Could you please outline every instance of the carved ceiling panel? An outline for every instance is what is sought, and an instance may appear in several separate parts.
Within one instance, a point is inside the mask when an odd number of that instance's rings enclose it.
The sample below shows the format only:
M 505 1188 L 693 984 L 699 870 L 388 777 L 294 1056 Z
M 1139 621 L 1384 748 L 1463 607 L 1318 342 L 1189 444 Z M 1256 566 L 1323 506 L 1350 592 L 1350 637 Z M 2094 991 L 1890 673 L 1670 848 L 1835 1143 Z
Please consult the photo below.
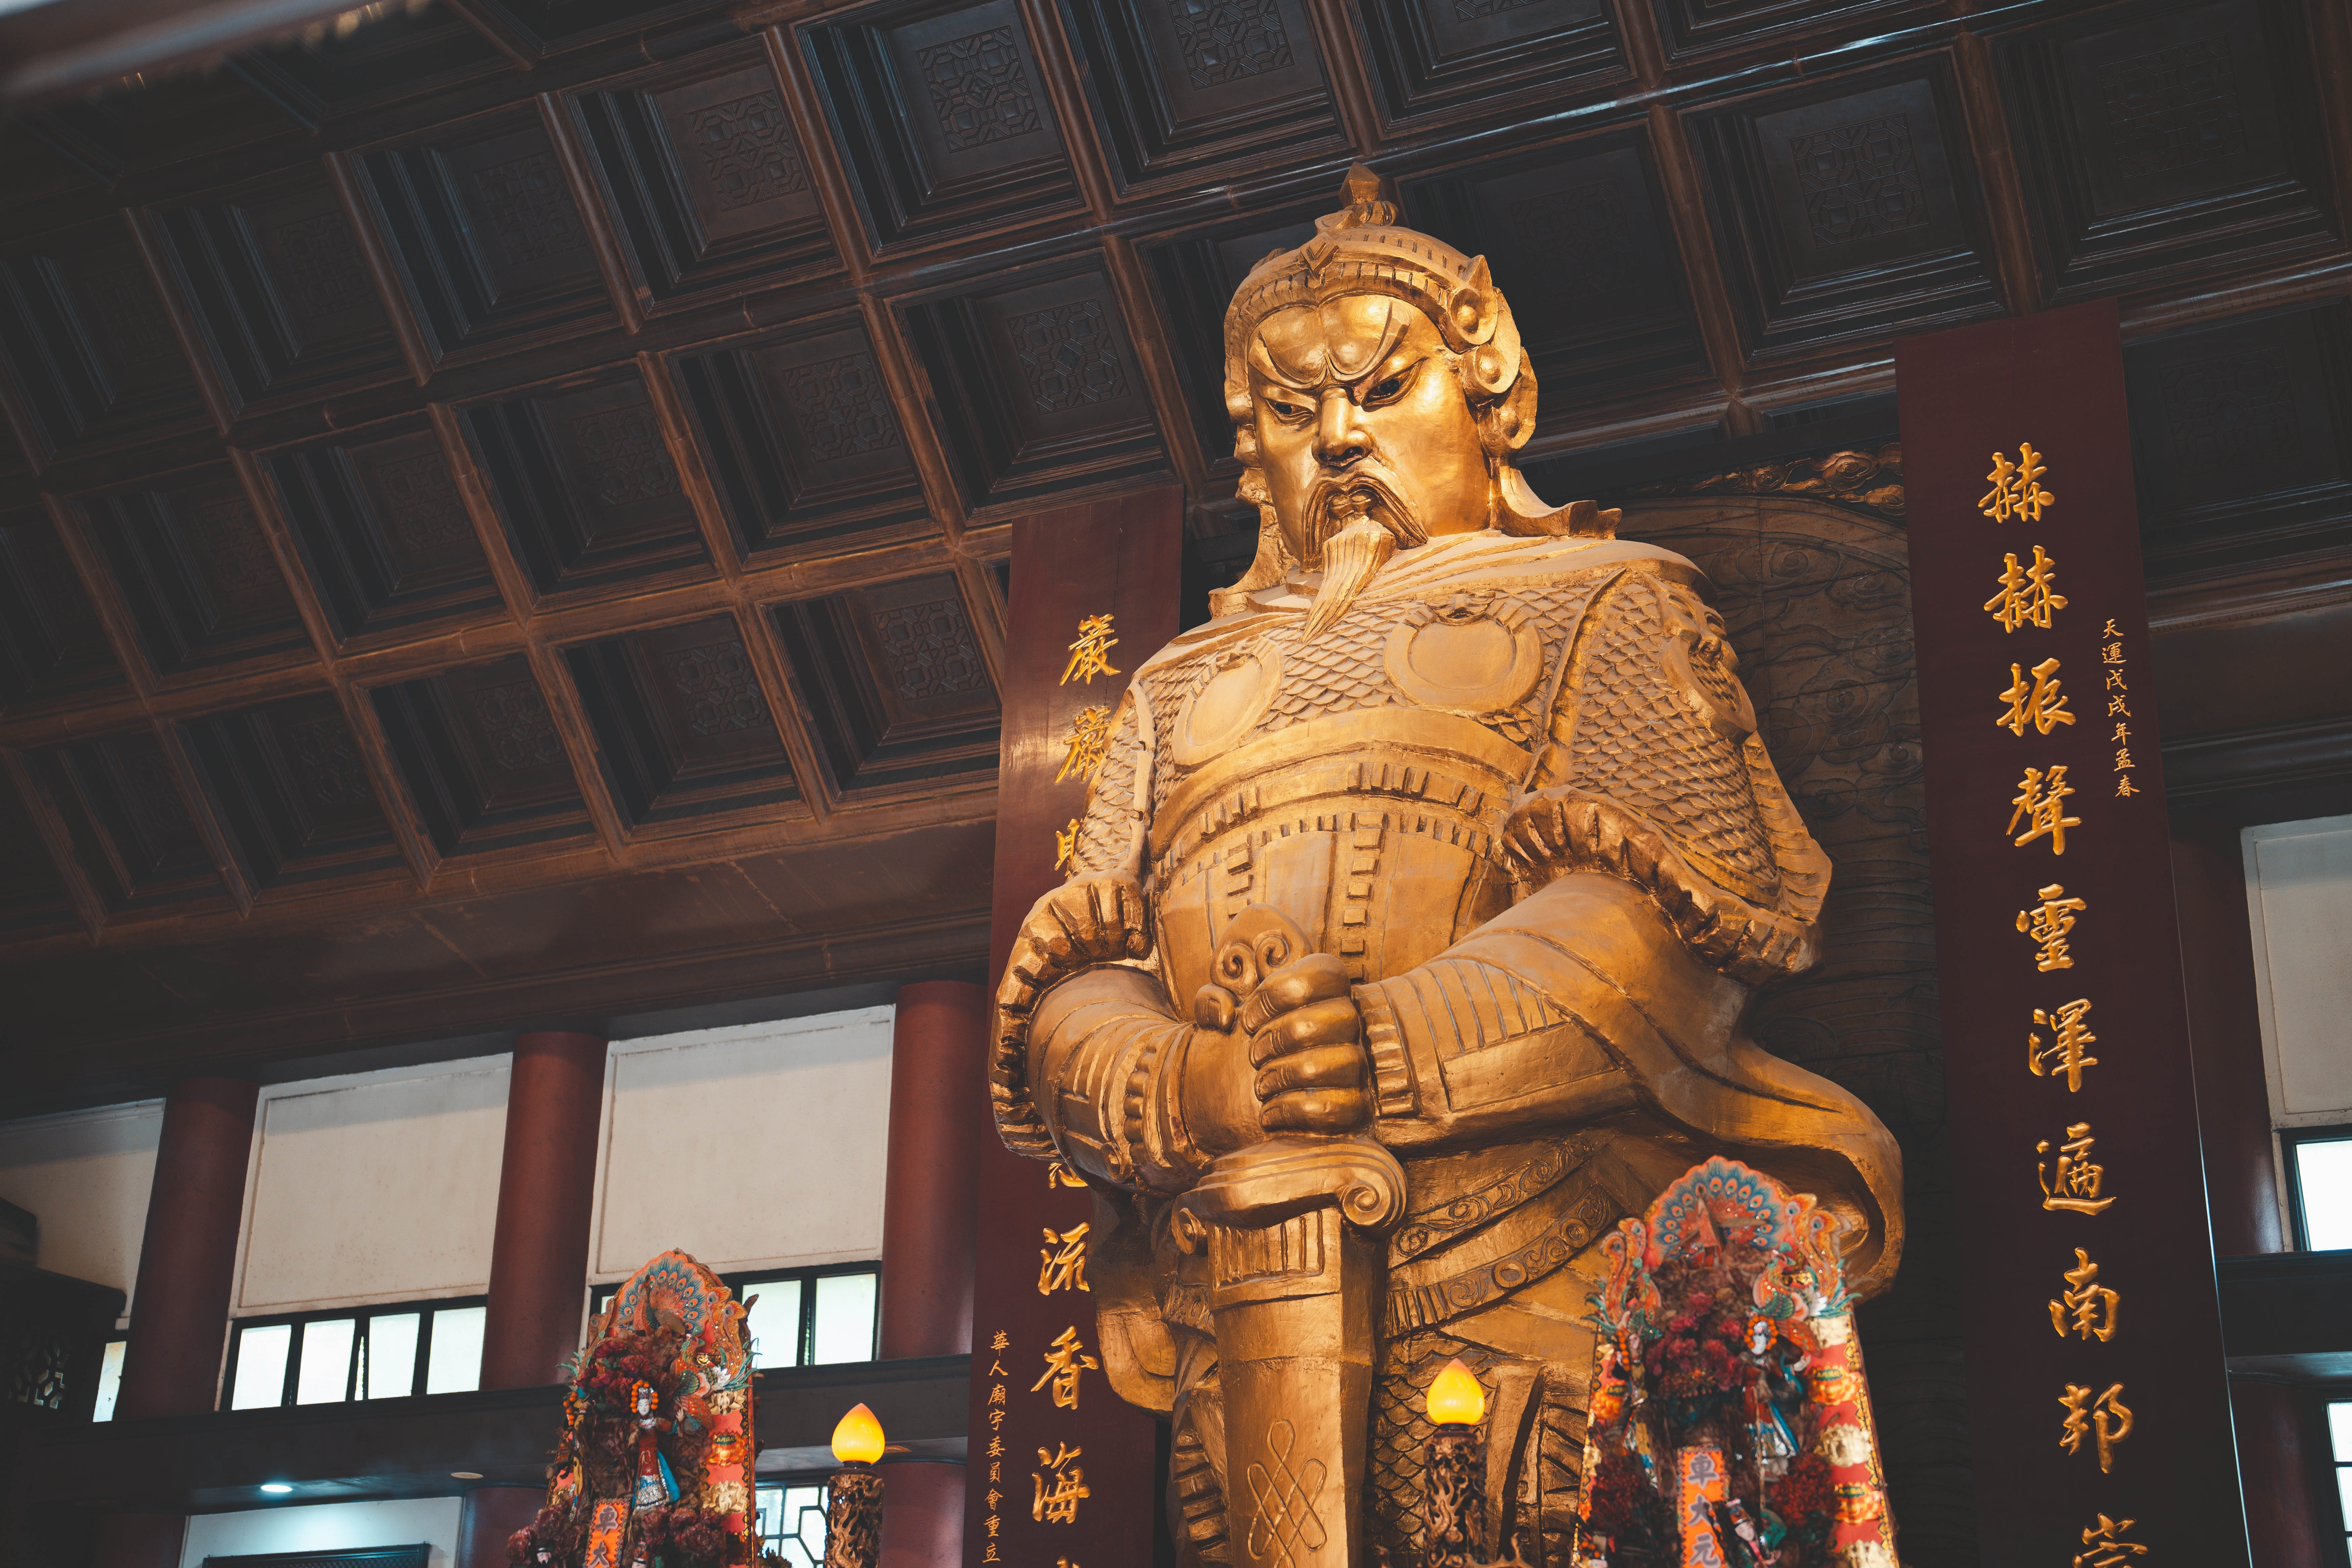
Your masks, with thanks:
M 2143 530 L 2152 576 L 2221 569 L 2352 543 L 2352 327 L 2341 300 L 2169 334 L 2126 347 L 2126 375 L 2135 443 Z
M 1779 356 L 1826 340 L 1915 331 L 2000 312 L 2001 302 L 1988 251 L 1988 233 L 1962 110 L 1947 65 L 1933 58 L 1747 101 L 1728 110 L 1694 115 L 1688 127 L 1708 179 L 1724 266 L 1751 361 Z
M 603 195 L 615 216 L 635 287 L 652 310 L 750 279 L 769 286 L 798 276 L 821 274 L 839 268 L 805 153 L 764 52 L 755 41 L 572 97 Z
M 543 845 L 558 840 L 593 840 L 595 831 L 552 714 L 525 655 L 457 668 L 369 693 L 401 779 L 441 856 Z
M 941 239 L 983 224 L 1025 223 L 1076 211 L 1079 202 L 1075 175 L 1026 24 L 1013 0 L 947 7 L 918 2 L 864 9 L 850 19 L 808 26 L 798 32 L 872 247 L 885 253 Z
M 430 358 L 436 361 L 602 321 L 614 309 L 560 153 L 535 110 L 526 107 L 447 129 L 430 141 L 368 153 L 357 161 L 361 177 Z
M 1652 0 L 1668 58 L 1678 62 L 1759 51 L 1798 37 L 1819 48 L 1825 31 L 1834 37 L 1886 30 L 1936 13 L 1937 0 Z
M 97 872 L 97 890 L 110 915 L 133 907 L 218 896 L 221 885 L 207 844 L 188 806 L 170 759 L 154 735 L 142 732 L 91 741 L 32 758 L 38 783 L 47 790 L 81 859 Z
M 14 708 L 22 702 L 67 700 L 122 684 L 122 673 L 85 588 L 50 519 L 38 509 L 28 508 L 0 514 L 0 708 Z
M 747 559 L 772 551 L 807 552 L 897 533 L 925 520 L 927 510 L 913 457 L 866 328 L 856 316 L 800 323 L 707 353 L 681 355 L 672 364 L 698 448 L 708 456 L 717 500 L 728 518 L 737 551 Z
M 711 565 L 660 420 L 635 364 L 601 374 L 587 384 L 547 388 L 466 410 L 461 423 L 513 550 L 541 597 L 645 590 L 655 584 L 708 575 Z
M 595 731 L 597 760 L 616 808 L 632 831 L 683 830 L 768 812 L 801 796 L 751 647 L 733 616 L 719 616 L 567 649 L 568 669 Z
M 121 216 L 11 247 L 0 262 L 0 344 L 5 350 L 20 439 L 36 468 L 86 451 L 200 428 L 207 422 L 194 374 L 178 342 L 164 303 Z
M 938 574 L 775 606 L 772 612 L 799 692 L 811 717 L 812 738 L 833 790 L 845 795 L 994 772 L 998 744 L 999 698 L 961 589 L 953 575 Z
M 1537 94 L 1580 93 L 1623 82 L 1632 77 L 1610 5 L 1596 0 L 1357 0 L 1355 15 L 1381 118 L 1393 126 L 1471 113 L 1490 114 L 1497 97 L 1507 101 Z
M 233 415 L 264 400 L 289 401 L 333 386 L 391 379 L 404 368 L 356 237 L 323 168 L 306 165 L 289 175 L 197 205 L 160 208 L 153 213 L 164 253 L 206 349 L 223 403 Z
M 1090 268 L 926 301 L 905 311 L 910 343 L 947 410 L 951 458 L 968 502 L 977 508 L 1034 501 L 1046 490 L 1092 479 L 1139 483 L 1168 475 L 1155 410 L 1117 295 L 1107 274 Z
M 292 882 L 400 868 L 402 862 L 376 784 L 344 712 L 333 698 L 319 694 L 204 720 L 188 727 L 188 742 L 217 813 L 236 867 L 250 888 L 265 890 Z
M 2139 4 L 2023 33 L 2005 41 L 2000 58 L 2039 225 L 2045 288 L 2055 300 L 2084 298 L 2210 265 L 2218 255 L 2284 257 L 2334 248 L 2340 230 L 2308 51 L 2300 46 L 2300 11 L 2255 0 L 2226 0 L 2200 6 Z
M 1319 46 L 1305 0 L 1067 0 L 1062 13 L 1082 62 L 1089 108 L 1113 156 L 1121 189 L 1240 173 L 1278 146 L 1286 157 L 1345 154 L 1346 144 L 1326 80 Z
M 265 468 L 320 601 L 341 641 L 396 636 L 423 626 L 497 614 L 501 601 L 437 434 L 423 420 L 415 418 L 268 455 Z
M 272 658 L 305 648 L 308 639 L 268 535 L 231 467 L 216 464 L 166 478 L 148 486 L 83 498 L 78 506 L 87 532 L 108 563 L 149 668 L 163 679 L 234 661 Z

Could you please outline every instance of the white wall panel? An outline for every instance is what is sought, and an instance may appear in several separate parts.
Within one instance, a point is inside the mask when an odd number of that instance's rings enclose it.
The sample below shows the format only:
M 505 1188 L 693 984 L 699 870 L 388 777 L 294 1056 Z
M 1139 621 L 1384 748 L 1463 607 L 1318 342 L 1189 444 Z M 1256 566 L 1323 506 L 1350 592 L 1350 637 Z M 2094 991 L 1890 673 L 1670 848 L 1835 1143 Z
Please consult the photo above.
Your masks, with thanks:
M 193 1516 L 189 1521 L 180 1561 L 184 1568 L 200 1568 L 206 1557 L 302 1552 L 327 1552 L 429 1542 L 433 1547 L 428 1568 L 449 1568 L 456 1556 L 462 1508 L 460 1498 L 301 1505 Z
M 502 1155 L 509 1058 L 503 1056 L 271 1087 L 263 1090 L 234 1311 L 248 1314 L 482 1292 L 488 1284 Z
M 150 1100 L 0 1124 L 0 1198 L 35 1214 L 39 1223 L 39 1268 L 131 1291 L 151 1190 L 163 1102 Z
M 880 1256 L 893 1008 L 885 1006 L 813 1017 L 625 1042 L 613 1047 L 591 1268 L 597 1280 L 622 1278 L 664 1248 L 680 1247 L 719 1271 L 867 1259 Z
M 2279 1125 L 2320 1124 L 2352 1119 L 2352 816 L 2256 826 L 2245 830 L 2250 914 L 2255 946 L 2255 965 L 2274 1118 Z

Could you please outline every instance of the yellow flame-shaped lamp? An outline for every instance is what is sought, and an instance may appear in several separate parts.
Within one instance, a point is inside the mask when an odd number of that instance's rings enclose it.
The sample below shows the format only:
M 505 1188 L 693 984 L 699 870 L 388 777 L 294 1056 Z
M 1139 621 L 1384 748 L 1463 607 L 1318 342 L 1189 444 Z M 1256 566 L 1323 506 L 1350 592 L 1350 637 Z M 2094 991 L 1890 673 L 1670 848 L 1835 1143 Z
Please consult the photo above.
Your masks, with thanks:
M 1486 1392 L 1477 1377 L 1459 1358 L 1448 1362 L 1425 1391 L 1425 1414 L 1436 1430 L 1425 1448 L 1423 1548 L 1424 1568 L 1478 1568 L 1485 1563 L 1486 1446 L 1482 1425 L 1486 1406 Z
M 840 1467 L 830 1479 L 824 1568 L 877 1568 L 884 1483 L 876 1465 L 887 1448 L 884 1428 L 867 1405 L 861 1402 L 843 1415 L 833 1433 L 832 1450 Z

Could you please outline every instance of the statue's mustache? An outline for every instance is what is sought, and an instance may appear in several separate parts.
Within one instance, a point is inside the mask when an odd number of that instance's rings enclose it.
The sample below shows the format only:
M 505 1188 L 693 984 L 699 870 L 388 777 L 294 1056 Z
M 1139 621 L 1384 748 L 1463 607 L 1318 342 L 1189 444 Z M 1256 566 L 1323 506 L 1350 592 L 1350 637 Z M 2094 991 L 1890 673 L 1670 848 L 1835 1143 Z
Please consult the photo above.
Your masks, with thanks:
M 1392 534 L 1401 547 L 1411 547 L 1425 542 L 1428 536 L 1413 505 L 1383 467 L 1365 463 L 1342 473 L 1319 476 L 1306 497 L 1306 542 L 1309 563 L 1320 564 L 1326 543 L 1341 530 L 1367 515 Z

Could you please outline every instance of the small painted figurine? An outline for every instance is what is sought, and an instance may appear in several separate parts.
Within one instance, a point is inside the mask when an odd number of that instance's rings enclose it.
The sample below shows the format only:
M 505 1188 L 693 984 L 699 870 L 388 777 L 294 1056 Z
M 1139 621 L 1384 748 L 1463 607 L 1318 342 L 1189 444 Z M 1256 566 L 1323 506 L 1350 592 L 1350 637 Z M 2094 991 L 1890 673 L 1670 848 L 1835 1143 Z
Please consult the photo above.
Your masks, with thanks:
M 632 1405 L 638 1427 L 636 1479 L 631 1502 L 634 1509 L 663 1506 L 678 1500 L 679 1489 L 667 1460 L 659 1451 L 659 1434 L 669 1429 L 672 1423 L 657 1415 L 656 1392 L 650 1384 L 639 1382 L 632 1389 Z

